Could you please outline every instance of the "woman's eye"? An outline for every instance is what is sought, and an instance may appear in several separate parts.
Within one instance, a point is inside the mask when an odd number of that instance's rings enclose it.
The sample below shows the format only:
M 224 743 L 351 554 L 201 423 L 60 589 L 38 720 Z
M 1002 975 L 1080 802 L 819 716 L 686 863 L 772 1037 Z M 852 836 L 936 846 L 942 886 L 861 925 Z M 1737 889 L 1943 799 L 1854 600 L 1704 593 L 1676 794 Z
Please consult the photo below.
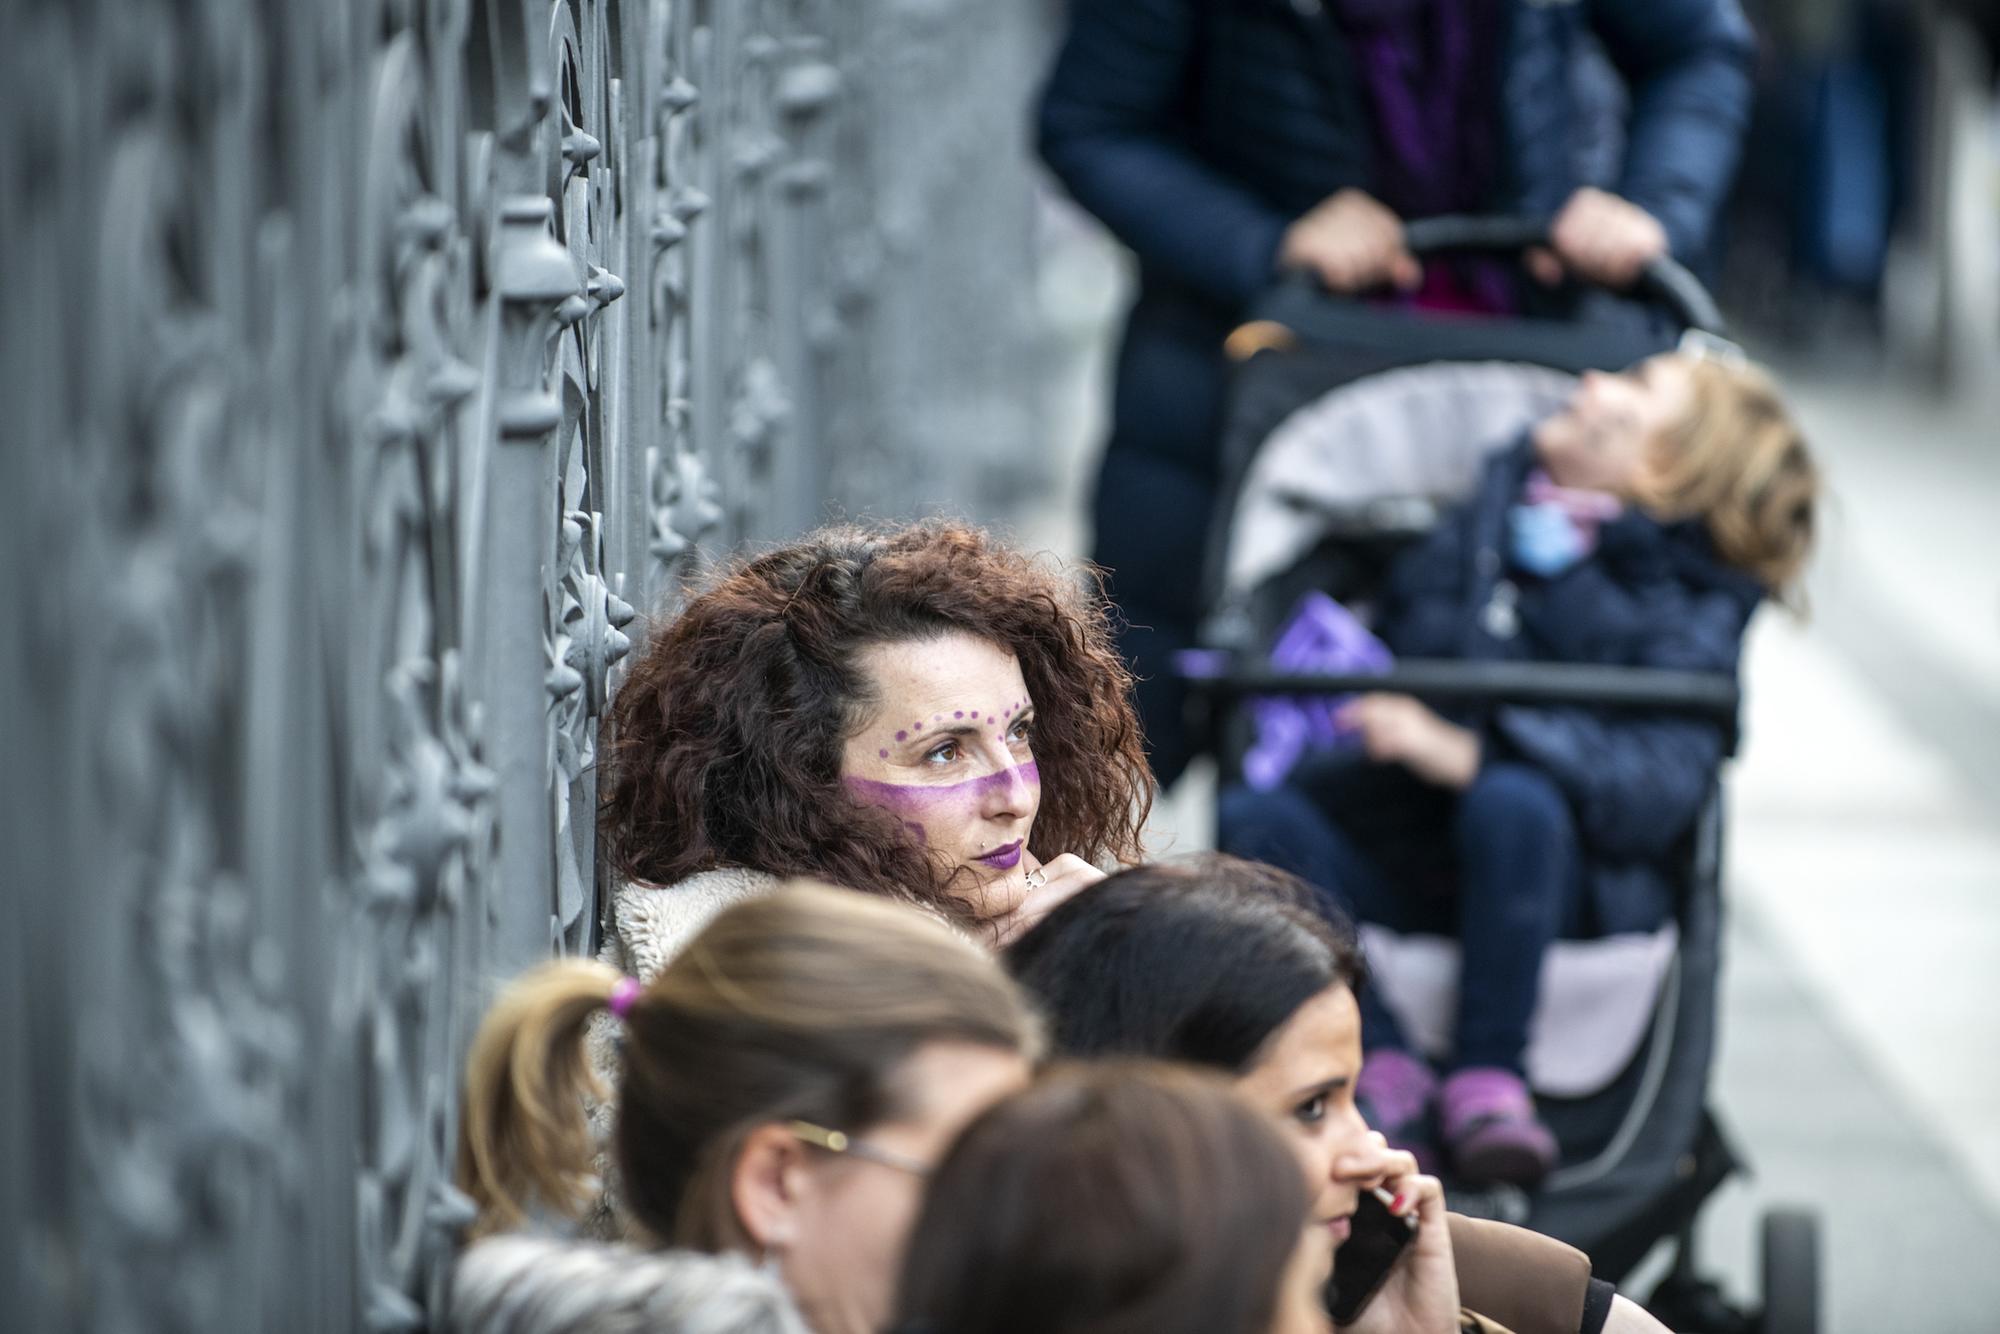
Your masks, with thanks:
M 1032 733 L 1032 725 L 1031 720 L 1023 719 L 1015 724 L 1010 733 L 1010 742 L 1017 744 L 1025 742 L 1029 739 Z
M 957 758 L 958 752 L 958 744 L 954 741 L 949 741 L 935 747 L 925 755 L 926 763 L 941 764 L 946 764 Z
M 1310 1125 L 1319 1123 L 1325 1118 L 1328 1108 L 1327 1098 L 1323 1095 L 1318 1095 L 1299 1105 L 1295 1110 L 1295 1116 L 1301 1123 Z

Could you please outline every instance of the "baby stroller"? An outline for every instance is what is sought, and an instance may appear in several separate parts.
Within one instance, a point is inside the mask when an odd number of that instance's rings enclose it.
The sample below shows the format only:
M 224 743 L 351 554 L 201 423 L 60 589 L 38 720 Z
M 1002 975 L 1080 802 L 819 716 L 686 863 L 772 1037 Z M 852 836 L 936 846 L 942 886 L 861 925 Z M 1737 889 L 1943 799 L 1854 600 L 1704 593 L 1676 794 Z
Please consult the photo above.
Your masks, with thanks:
M 1319 591 L 1363 611 L 1392 556 L 1472 486 L 1486 457 L 1559 405 L 1584 369 L 1616 370 L 1687 340 L 1718 337 L 1723 323 L 1711 296 L 1686 269 L 1664 260 L 1650 267 L 1635 302 L 1590 293 L 1572 318 L 1447 318 L 1337 298 L 1302 280 L 1275 288 L 1229 340 L 1235 371 L 1223 445 L 1225 487 L 1208 553 L 1203 647 L 1182 657 L 1199 738 L 1217 756 L 1225 785 L 1243 775 L 1255 701 L 1392 689 L 1436 703 L 1557 703 L 1693 715 L 1717 722 L 1734 750 L 1739 692 L 1729 677 L 1559 663 L 1400 660 L 1386 671 L 1301 672 L 1274 667 L 1269 651 L 1302 596 Z M 1601 1277 L 1619 1282 L 1662 1240 L 1675 1240 L 1673 1266 L 1646 1304 L 1675 1330 L 1801 1334 L 1818 1329 L 1818 1219 L 1807 1211 L 1775 1210 L 1762 1220 L 1762 1302 L 1755 1311 L 1737 1309 L 1695 1271 L 1694 1228 L 1705 1200 L 1743 1166 L 1706 1101 L 1715 1037 L 1721 910 L 1722 811 L 1718 778 L 1676 856 L 1684 869 L 1674 919 L 1654 935 L 1557 944 L 1546 966 L 1528 1068 L 1544 1115 L 1561 1144 L 1560 1166 L 1536 1193 L 1451 1186 L 1453 1207 L 1528 1225 L 1585 1249 Z M 1439 939 L 1391 936 L 1364 932 L 1384 996 L 1422 1046 L 1422 1010 L 1455 984 L 1454 947 Z M 1507 252 L 1545 243 L 1545 225 L 1531 220 L 1444 218 L 1411 224 L 1406 233 L 1413 253 Z

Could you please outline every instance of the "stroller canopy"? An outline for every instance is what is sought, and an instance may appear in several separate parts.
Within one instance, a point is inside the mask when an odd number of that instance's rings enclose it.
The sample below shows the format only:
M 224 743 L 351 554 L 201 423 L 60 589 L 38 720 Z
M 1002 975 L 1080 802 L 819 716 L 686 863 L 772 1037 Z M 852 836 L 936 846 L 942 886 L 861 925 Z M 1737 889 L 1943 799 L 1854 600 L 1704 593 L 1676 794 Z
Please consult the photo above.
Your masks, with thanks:
M 1576 384 L 1574 375 L 1536 365 L 1494 361 L 1470 363 L 1438 362 L 1386 371 L 1340 386 L 1296 409 L 1265 439 L 1248 466 L 1229 523 L 1222 595 L 1226 601 L 1241 597 L 1296 564 L 1324 538 L 1357 524 L 1374 527 L 1381 516 L 1409 503 L 1435 509 L 1465 496 L 1488 454 L 1515 441 L 1522 431 L 1561 406 Z

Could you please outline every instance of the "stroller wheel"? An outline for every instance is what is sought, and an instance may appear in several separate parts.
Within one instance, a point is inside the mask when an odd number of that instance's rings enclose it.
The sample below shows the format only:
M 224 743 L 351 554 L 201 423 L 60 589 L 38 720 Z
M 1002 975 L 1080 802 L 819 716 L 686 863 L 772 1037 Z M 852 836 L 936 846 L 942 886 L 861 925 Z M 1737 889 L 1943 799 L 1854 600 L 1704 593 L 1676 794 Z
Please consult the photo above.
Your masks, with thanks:
M 1797 1208 L 1781 1208 L 1768 1211 L 1762 1219 L 1761 1248 L 1763 1299 L 1761 1334 L 1818 1334 L 1820 1293 L 1820 1220 L 1814 1211 Z

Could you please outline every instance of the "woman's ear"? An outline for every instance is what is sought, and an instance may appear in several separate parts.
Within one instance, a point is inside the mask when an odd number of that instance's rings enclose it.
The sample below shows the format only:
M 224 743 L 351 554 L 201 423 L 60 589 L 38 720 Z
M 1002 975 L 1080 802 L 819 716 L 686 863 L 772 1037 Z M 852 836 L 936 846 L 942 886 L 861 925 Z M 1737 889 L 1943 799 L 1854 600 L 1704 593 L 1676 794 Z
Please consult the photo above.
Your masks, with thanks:
M 756 1127 L 746 1136 L 733 1164 L 730 1180 L 730 1197 L 739 1222 L 754 1246 L 761 1252 L 784 1251 L 796 1241 L 799 1230 L 799 1209 L 807 1184 L 807 1150 L 785 1126 L 773 1123 Z

